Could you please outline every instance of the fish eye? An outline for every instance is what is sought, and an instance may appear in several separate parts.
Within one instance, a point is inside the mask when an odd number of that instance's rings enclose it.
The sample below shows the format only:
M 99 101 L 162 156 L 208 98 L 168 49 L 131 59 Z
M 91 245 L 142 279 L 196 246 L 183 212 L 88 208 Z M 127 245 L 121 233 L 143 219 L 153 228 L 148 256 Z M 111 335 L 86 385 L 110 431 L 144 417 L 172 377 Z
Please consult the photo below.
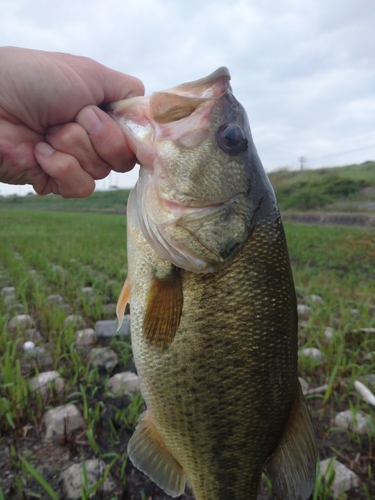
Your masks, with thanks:
M 246 151 L 248 144 L 245 134 L 241 127 L 235 123 L 229 123 L 221 126 L 218 131 L 217 135 L 219 147 L 225 152 L 232 156 L 234 156 Z

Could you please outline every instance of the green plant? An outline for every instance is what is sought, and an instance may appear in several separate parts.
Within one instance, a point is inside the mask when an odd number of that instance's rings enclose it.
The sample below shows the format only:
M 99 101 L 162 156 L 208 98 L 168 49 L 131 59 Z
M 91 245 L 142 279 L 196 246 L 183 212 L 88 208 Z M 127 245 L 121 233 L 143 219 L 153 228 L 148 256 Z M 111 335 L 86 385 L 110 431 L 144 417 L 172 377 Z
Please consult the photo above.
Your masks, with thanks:
M 34 468 L 32 464 L 27 461 L 24 457 L 20 457 L 20 460 L 25 471 L 33 477 L 43 488 L 53 500 L 59 500 L 58 497 L 49 484 L 38 471 Z
M 334 458 L 329 463 L 327 469 L 323 475 L 320 469 L 320 462 L 318 462 L 317 469 L 317 475 L 312 500 L 330 500 L 334 498 L 332 494 L 331 487 L 334 481 L 335 477 L 335 471 L 333 465 Z

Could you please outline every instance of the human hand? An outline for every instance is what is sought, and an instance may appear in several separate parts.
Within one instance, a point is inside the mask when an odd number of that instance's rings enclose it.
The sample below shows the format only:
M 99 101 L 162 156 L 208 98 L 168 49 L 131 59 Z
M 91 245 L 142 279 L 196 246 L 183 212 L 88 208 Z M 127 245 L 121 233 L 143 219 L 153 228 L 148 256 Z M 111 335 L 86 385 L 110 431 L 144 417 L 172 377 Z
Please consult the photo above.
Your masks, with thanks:
M 85 197 L 92 193 L 95 187 L 95 180 L 104 178 L 112 169 L 122 173 L 134 167 L 135 159 L 119 126 L 98 106 L 103 104 L 144 94 L 143 84 L 137 79 L 110 69 L 90 59 L 61 53 L 54 53 L 9 47 L 2 47 L 0 54 L 0 181 L 11 184 L 32 184 L 37 193 L 43 195 L 51 192 L 66 197 Z

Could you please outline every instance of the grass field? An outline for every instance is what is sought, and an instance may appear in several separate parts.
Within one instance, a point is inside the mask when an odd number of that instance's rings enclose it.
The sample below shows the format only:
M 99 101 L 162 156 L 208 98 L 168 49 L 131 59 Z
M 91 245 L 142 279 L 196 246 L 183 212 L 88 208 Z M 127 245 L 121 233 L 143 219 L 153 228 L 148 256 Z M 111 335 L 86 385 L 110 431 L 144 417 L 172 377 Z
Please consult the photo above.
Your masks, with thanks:
M 76 347 L 74 326 L 64 324 L 67 314 L 80 314 L 88 327 L 106 317 L 104 306 L 115 302 L 127 273 L 125 216 L 102 214 L 0 210 L 0 288 L 15 286 L 15 299 L 9 302 L 2 295 L 0 301 L 0 499 L 65 498 L 57 473 L 72 462 L 82 462 L 98 455 L 104 460 L 117 485 L 117 492 L 94 497 L 109 499 L 155 499 L 170 498 L 142 483 L 141 475 L 136 477 L 126 455 L 126 443 L 142 410 L 140 395 L 115 397 L 108 394 L 107 386 L 109 374 L 90 363 L 86 350 Z M 334 457 L 359 475 L 360 485 L 339 498 L 367 500 L 375 498 L 375 413 L 359 396 L 354 389 L 354 380 L 360 380 L 375 390 L 375 353 L 375 335 L 367 328 L 375 328 L 375 232 L 366 230 L 286 224 L 286 230 L 299 303 L 310 305 L 313 312 L 300 326 L 299 348 L 317 347 L 324 353 L 324 361 L 319 362 L 300 357 L 300 374 L 312 388 L 327 385 L 323 393 L 307 396 L 317 433 L 320 458 Z M 12 316 L 21 312 L 31 315 L 38 333 L 35 343 L 49 354 L 47 365 L 60 373 L 66 384 L 64 394 L 51 393 L 48 400 L 43 400 L 29 389 L 28 380 L 44 367 L 32 363 L 22 347 L 30 332 L 10 330 L 7 325 Z M 68 402 L 75 402 L 85 418 L 86 431 L 73 438 L 68 433 L 58 443 L 43 444 L 42 416 L 46 410 Z M 347 409 L 372 415 L 372 429 L 361 437 L 356 432 L 339 430 L 331 422 L 337 412 Z M 133 369 L 130 343 L 118 337 L 106 342 L 118 355 L 119 363 L 115 370 Z M 328 486 L 319 475 L 313 500 L 327 500 L 331 498 Z M 64 298 L 64 307 L 49 302 L 46 298 L 58 294 Z M 329 341 L 325 334 L 326 327 L 333 328 L 333 336 Z M 321 295 L 323 302 L 314 302 L 312 295 Z M 86 500 L 92 490 L 88 488 L 81 493 Z M 261 498 L 270 498 L 264 485 Z M 92 286 L 92 294 L 86 294 L 83 289 Z

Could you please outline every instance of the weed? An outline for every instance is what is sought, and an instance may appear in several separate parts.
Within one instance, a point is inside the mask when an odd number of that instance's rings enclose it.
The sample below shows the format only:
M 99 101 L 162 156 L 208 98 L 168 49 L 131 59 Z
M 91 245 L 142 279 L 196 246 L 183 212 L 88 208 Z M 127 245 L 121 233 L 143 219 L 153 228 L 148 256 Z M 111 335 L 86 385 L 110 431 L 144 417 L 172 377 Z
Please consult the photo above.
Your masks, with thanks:
M 334 481 L 335 477 L 335 471 L 333 466 L 334 458 L 329 463 L 327 469 L 323 475 L 320 468 L 320 462 L 318 462 L 317 467 L 317 474 L 314 491 L 312 498 L 312 500 L 330 500 L 334 498 L 331 491 L 331 487 Z

